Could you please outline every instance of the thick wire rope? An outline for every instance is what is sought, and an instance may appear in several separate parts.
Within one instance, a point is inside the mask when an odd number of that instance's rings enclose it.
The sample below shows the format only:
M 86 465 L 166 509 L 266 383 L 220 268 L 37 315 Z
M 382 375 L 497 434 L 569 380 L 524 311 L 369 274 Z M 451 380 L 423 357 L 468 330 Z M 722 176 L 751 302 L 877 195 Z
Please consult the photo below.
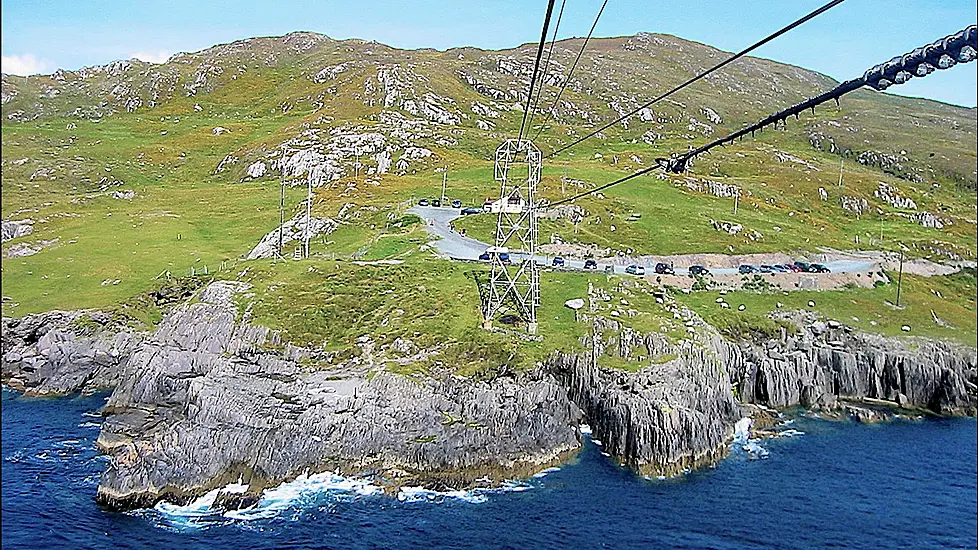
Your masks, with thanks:
M 546 125 L 553 117 L 557 105 L 563 92 L 570 81 L 576 68 L 577 67 L 587 45 L 592 36 L 598 22 L 607 4 L 608 0 L 604 0 L 602 5 L 598 12 L 587 36 L 585 39 L 577 56 L 550 108 L 547 112 L 547 116 L 541 124 L 540 128 L 534 136 L 534 140 L 538 137 Z
M 557 37 L 564 10 L 566 4 L 566 0 L 562 0 L 562 2 L 550 44 L 544 69 L 541 79 L 541 85 L 537 93 L 537 97 L 529 116 L 527 127 L 532 129 L 532 119 L 537 110 L 544 91 L 544 86 L 548 74 Z
M 545 45 L 555 0 L 549 0 L 537 53 L 530 82 L 529 90 L 521 124 L 519 135 L 517 142 L 517 149 L 522 140 L 525 126 L 530 109 L 535 83 L 539 69 L 540 63 Z
M 678 173 L 686 170 L 693 158 L 714 148 L 760 130 L 767 126 L 781 122 L 804 111 L 831 100 L 837 100 L 843 95 L 865 86 L 883 90 L 893 85 L 905 83 L 914 77 L 923 77 L 937 70 L 949 69 L 959 63 L 968 63 L 978 58 L 978 27 L 972 25 L 960 31 L 909 53 L 873 67 L 866 71 L 863 76 L 842 83 L 831 90 L 782 110 L 759 121 L 683 154 L 674 156 L 670 159 L 658 158 L 654 165 L 600 186 L 564 199 L 548 204 L 548 208 L 571 202 L 659 169 Z
M 828 3 L 741 51 L 720 63 L 680 84 L 672 89 L 640 106 L 611 122 L 606 124 L 573 142 L 550 153 L 546 158 L 551 158 L 562 152 L 571 148 L 634 115 L 640 111 L 658 102 L 715 72 L 778 37 L 801 25 L 845 1 L 846 0 L 832 0 Z

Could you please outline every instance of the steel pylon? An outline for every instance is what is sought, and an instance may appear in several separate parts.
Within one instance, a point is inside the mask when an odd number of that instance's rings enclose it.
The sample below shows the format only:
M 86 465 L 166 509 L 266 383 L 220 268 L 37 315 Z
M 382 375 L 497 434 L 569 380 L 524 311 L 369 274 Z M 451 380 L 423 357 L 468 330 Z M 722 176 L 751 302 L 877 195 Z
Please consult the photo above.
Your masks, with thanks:
M 497 214 L 495 245 L 490 251 L 491 275 L 483 306 L 484 327 L 489 328 L 494 318 L 507 305 L 514 308 L 521 319 L 526 322 L 529 333 L 535 333 L 537 328 L 536 311 L 540 303 L 539 288 L 539 270 L 535 261 L 537 232 L 536 218 L 533 209 L 535 202 L 535 193 L 541 177 L 542 156 L 540 150 L 529 140 L 506 139 L 495 151 L 494 179 L 500 183 L 500 196 L 498 201 L 491 203 L 489 211 Z

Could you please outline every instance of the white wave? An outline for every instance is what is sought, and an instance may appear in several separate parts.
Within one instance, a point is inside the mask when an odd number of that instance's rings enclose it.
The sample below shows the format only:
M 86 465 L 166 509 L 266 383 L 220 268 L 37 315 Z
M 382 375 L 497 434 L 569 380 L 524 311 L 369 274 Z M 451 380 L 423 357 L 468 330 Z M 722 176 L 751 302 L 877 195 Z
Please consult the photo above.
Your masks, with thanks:
M 756 440 L 749 440 L 746 444 L 742 446 L 742 449 L 747 452 L 752 459 L 764 459 L 769 456 L 769 452 L 758 444 Z
M 735 429 L 734 440 L 739 443 L 744 443 L 748 441 L 750 437 L 750 428 L 752 427 L 753 421 L 750 417 L 744 417 L 735 423 Z
M 86 421 L 78 425 L 78 427 L 83 428 L 100 428 L 101 424 L 96 422 Z
M 397 495 L 397 499 L 402 502 L 439 501 L 446 499 L 456 499 L 465 501 L 471 503 L 483 503 L 489 500 L 487 496 L 476 491 L 453 490 L 451 491 L 436 491 L 419 487 L 401 487 Z
M 551 467 L 543 470 L 537 473 L 532 476 L 534 478 L 542 478 L 551 473 L 556 472 L 561 470 L 557 467 Z
M 592 431 L 591 427 L 587 424 L 581 424 L 579 427 L 580 433 L 583 435 L 591 435 Z
M 782 437 L 795 437 L 805 435 L 805 432 L 793 429 L 787 429 L 787 430 L 780 431 L 778 435 Z
M 591 439 L 592 443 L 593 443 L 598 446 L 603 446 L 603 442 L 599 440 L 595 439 Z

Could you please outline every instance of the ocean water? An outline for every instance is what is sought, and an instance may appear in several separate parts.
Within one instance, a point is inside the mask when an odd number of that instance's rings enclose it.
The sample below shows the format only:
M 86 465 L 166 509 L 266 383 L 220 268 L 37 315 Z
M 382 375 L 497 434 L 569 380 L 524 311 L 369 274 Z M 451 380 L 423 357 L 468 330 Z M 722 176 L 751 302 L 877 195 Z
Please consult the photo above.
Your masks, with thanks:
M 366 479 L 344 479 L 330 474 L 311 475 L 268 492 L 253 509 L 226 514 L 207 512 L 207 496 L 188 506 L 165 506 L 123 514 L 105 512 L 96 506 L 93 497 L 104 462 L 93 449 L 104 396 L 30 400 L 4 389 L 2 405 L 2 548 L 168 548 L 292 548 L 779 548 L 977 548 L 978 508 L 976 501 L 976 423 L 974 419 L 900 421 L 872 426 L 799 418 L 782 428 L 786 437 L 761 441 L 742 439 L 734 443 L 730 456 L 716 467 L 669 480 L 643 479 L 621 468 L 601 454 L 601 446 L 590 439 L 576 461 L 527 480 L 515 480 L 498 491 L 438 493 L 410 488 L 391 498 Z

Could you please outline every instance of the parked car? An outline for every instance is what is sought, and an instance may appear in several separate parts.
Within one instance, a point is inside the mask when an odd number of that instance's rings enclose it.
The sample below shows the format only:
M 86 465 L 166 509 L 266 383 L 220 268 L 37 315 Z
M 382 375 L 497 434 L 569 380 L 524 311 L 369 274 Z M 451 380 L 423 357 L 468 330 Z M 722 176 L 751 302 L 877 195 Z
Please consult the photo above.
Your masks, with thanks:
M 462 204 L 461 200 L 455 199 L 456 200 L 452 200 L 451 205 L 454 208 L 461 208 Z
M 702 265 L 694 265 L 689 268 L 689 274 L 692 276 L 710 276 L 710 271 Z
M 815 273 L 830 273 L 830 269 L 822 264 L 812 263 L 809 267 L 809 271 Z
M 782 268 L 783 268 L 788 272 L 800 272 L 801 270 L 792 264 L 781 264 Z
M 755 273 L 759 271 L 754 265 L 744 264 L 739 266 L 738 270 L 740 274 L 746 274 Z
M 656 264 L 654 268 L 654 272 L 658 274 L 673 275 L 675 274 L 675 272 L 672 265 L 659 262 L 661 263 Z
M 584 268 L 587 269 L 597 269 L 598 265 L 596 261 L 592 259 L 587 259 L 584 264 Z
M 639 265 L 633 264 L 626 267 L 625 272 L 629 274 L 636 275 L 645 275 L 645 267 Z
M 486 261 L 490 261 L 491 257 L 488 251 L 479 255 L 479 260 Z
M 783 265 L 779 264 L 773 264 L 771 267 L 774 272 L 779 273 L 785 273 L 791 271 Z
M 498 256 L 501 262 L 505 263 L 509 263 L 510 262 L 510 258 L 509 253 L 505 252 L 502 252 L 498 254 Z
M 441 202 L 440 199 L 432 199 L 431 202 L 431 206 L 435 207 L 439 207 L 441 206 Z
M 565 260 L 561 257 L 557 257 L 553 258 L 552 262 L 552 266 L 555 267 L 563 267 L 565 264 Z
M 810 270 L 810 264 L 809 264 L 805 262 L 797 261 L 793 263 L 793 266 L 799 270 L 799 272 L 809 272 Z
M 479 208 L 471 207 L 466 207 L 461 210 L 461 214 L 464 215 L 468 215 L 479 214 L 483 213 L 483 210 Z
M 773 266 L 766 264 L 761 264 L 759 268 L 760 273 L 771 273 L 775 270 L 773 270 Z
M 429 206 L 429 201 L 427 198 L 423 198 L 418 202 L 419 206 Z

